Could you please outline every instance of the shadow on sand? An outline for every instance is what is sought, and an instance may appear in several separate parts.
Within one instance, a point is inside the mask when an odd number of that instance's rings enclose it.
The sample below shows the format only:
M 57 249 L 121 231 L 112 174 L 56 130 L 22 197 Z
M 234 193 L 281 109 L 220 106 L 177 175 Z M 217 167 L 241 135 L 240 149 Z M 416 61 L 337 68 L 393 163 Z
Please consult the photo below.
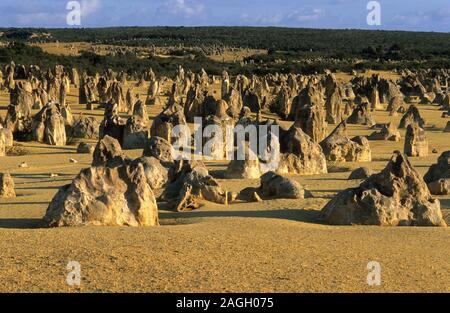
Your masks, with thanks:
M 76 153 L 77 148 L 76 147 L 62 146 L 41 145 L 37 145 L 29 144 L 31 145 L 27 145 L 26 148 L 44 149 L 47 150 L 61 150 L 65 151 L 74 152 Z M 55 154 L 55 152 L 52 152 L 52 154 Z M 63 152 L 59 153 L 62 154 Z
M 450 210 L 450 198 L 448 199 L 440 199 L 441 207 L 443 209 L 445 209 Z
M 282 209 L 280 210 L 248 211 L 195 211 L 178 213 L 176 212 L 159 212 L 159 217 L 162 219 L 178 219 L 201 218 L 235 217 L 254 218 L 263 218 L 282 219 L 300 222 L 319 224 L 323 224 L 320 218 L 320 212 L 315 210 L 291 209 Z M 0 229 L 35 229 L 46 228 L 43 220 L 35 218 L 5 218 L 0 220 Z M 167 224 L 163 222 L 162 225 Z M 166 225 L 172 225 L 171 223 Z
M 159 212 L 159 217 L 163 219 L 198 218 L 207 218 L 230 217 L 260 218 L 284 219 L 294 221 L 319 224 L 323 224 L 323 222 L 320 218 L 320 211 L 315 210 L 293 209 L 282 209 L 278 210 L 271 210 L 249 211 L 200 211 L 202 210 L 176 213 L 178 212 Z
M 42 219 L 24 218 L 7 218 L 5 219 L 0 219 L 0 228 L 13 229 L 33 229 L 44 228 L 44 223 Z

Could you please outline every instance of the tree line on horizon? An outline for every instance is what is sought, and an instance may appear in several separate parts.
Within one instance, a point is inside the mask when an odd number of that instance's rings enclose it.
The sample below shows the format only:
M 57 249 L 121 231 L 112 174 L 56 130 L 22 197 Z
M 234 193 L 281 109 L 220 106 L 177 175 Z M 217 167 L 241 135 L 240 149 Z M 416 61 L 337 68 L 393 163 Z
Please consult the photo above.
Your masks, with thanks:
M 15 43 L 0 49 L 0 64 L 4 64 L 13 59 L 19 64 L 37 64 L 44 68 L 59 63 L 73 66 L 90 71 L 101 70 L 106 67 L 130 73 L 140 73 L 151 67 L 163 75 L 172 76 L 179 64 L 194 71 L 204 68 L 209 73 L 218 75 L 225 68 L 232 74 L 264 74 L 276 72 L 287 73 L 293 72 L 309 74 L 325 70 L 344 71 L 371 69 L 436 68 L 450 68 L 450 33 L 437 33 L 390 31 L 303 29 L 266 27 L 120 27 L 114 28 L 44 29 L 22 28 L 4 28 L 0 30 L 3 35 L 0 40 Z M 35 47 L 26 44 L 36 42 L 86 42 L 124 46 L 159 47 L 181 47 L 177 54 L 183 54 L 183 47 L 210 46 L 258 49 L 267 50 L 266 54 L 246 57 L 247 65 L 242 67 L 237 63 L 226 63 L 214 61 L 201 53 L 196 53 L 194 58 L 162 58 L 152 57 L 141 59 L 134 55 L 120 56 L 100 56 L 87 51 L 76 57 L 50 55 Z M 46 33 L 49 37 L 35 36 Z

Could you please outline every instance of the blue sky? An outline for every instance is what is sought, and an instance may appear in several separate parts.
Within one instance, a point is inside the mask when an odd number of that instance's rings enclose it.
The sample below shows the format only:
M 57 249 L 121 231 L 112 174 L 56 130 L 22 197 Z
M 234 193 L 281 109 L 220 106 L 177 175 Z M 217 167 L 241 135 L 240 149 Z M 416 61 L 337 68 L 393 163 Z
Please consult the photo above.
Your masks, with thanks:
M 173 26 L 203 26 L 207 25 L 234 26 L 277 26 L 319 28 L 352 28 L 450 32 L 450 0 L 379 0 L 381 7 L 381 26 L 369 26 L 366 21 L 368 11 L 366 7 L 369 0 L 79 0 L 82 8 L 81 27 L 127 26 L 152 26 L 156 25 Z M 0 0 L 0 27 L 68 27 L 66 23 L 66 7 L 68 0 Z

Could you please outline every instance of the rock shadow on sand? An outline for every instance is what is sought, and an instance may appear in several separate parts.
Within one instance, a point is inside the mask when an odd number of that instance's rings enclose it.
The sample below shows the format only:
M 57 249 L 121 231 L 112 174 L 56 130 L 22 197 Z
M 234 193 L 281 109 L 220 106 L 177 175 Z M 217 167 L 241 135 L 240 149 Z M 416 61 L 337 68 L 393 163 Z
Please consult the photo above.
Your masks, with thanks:
M 0 221 L 0 229 L 4 228 L 7 229 L 35 229 L 44 228 L 44 224 L 42 219 L 34 218 L 1 218 Z
M 324 224 L 320 218 L 320 211 L 315 210 L 295 209 L 280 209 L 278 210 L 269 210 L 247 211 L 193 211 L 178 213 L 180 212 L 160 212 L 159 216 L 161 219 L 206 218 L 237 217 L 252 218 L 284 219 L 292 221 L 319 224 Z

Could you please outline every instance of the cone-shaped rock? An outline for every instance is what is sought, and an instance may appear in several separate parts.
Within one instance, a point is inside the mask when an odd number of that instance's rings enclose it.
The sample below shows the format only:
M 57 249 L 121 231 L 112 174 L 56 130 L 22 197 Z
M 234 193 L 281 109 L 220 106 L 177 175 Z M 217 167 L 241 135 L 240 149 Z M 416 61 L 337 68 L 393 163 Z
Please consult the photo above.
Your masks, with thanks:
M 392 141 L 396 141 L 396 142 L 401 140 L 401 136 L 400 133 L 395 125 L 391 122 L 382 126 L 381 130 L 373 132 L 373 133 L 368 136 L 369 141 L 370 140 L 381 140 Z
M 421 116 L 419 110 L 415 105 L 411 105 L 402 117 L 399 126 L 400 129 L 405 128 L 410 124 L 414 123 L 414 122 L 418 123 L 421 128 L 425 125 L 425 121 Z
M 172 163 L 174 160 L 174 150 L 171 144 L 166 140 L 160 137 L 151 137 L 147 142 L 144 148 L 143 152 L 143 156 L 153 157 L 164 163 Z
M 357 137 L 350 139 L 347 135 L 346 123 L 342 121 L 336 128 L 327 138 L 323 140 L 320 144 L 328 161 L 335 162 L 371 162 L 371 150 L 367 138 L 363 137 Z
M 407 156 L 420 157 L 424 157 L 428 155 L 428 143 L 425 132 L 417 123 L 413 123 L 408 125 L 405 137 L 404 152 Z
M 280 145 L 281 155 L 277 173 L 284 174 L 290 174 L 311 175 L 327 173 L 327 169 L 326 158 L 320 145 L 312 140 L 300 127 L 293 125 L 286 133 L 281 136 Z
M 350 124 L 366 125 L 371 126 L 375 124 L 375 121 L 372 116 L 370 112 L 369 107 L 367 103 L 363 103 L 363 104 L 358 105 L 353 111 L 351 115 L 347 118 L 347 123 Z
M 118 141 L 114 138 L 107 135 L 98 142 L 94 151 L 93 157 L 92 166 L 106 166 L 113 167 L 122 164 L 127 157 L 123 154 L 121 147 Z

